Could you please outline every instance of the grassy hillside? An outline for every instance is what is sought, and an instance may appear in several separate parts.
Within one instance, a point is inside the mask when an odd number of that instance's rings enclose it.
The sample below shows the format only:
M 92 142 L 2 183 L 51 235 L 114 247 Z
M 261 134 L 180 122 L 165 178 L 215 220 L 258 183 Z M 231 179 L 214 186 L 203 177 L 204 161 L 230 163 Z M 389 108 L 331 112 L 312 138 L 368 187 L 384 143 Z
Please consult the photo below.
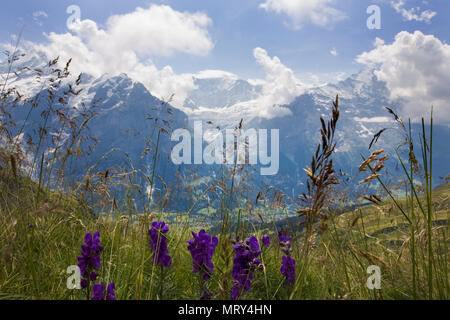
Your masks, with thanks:
M 356 233 L 365 234 L 368 239 L 373 238 L 391 241 L 404 241 L 409 235 L 408 223 L 402 215 L 400 211 L 395 205 L 392 200 L 386 200 L 380 205 L 373 205 L 363 206 L 355 210 L 343 213 L 338 219 L 337 224 L 339 228 L 346 229 L 350 228 Z M 433 190 L 433 205 L 434 209 L 433 216 L 433 225 L 437 227 L 440 226 L 448 226 L 450 211 L 450 183 L 446 183 L 438 186 Z M 396 201 L 407 210 L 409 209 L 409 204 L 407 200 L 401 198 Z M 421 215 L 420 208 L 416 202 L 414 206 L 416 213 Z M 419 199 L 425 203 L 425 195 L 420 195 Z
M 0 299 L 85 299 L 86 295 L 83 290 L 68 290 L 65 284 L 69 275 L 65 270 L 71 265 L 76 265 L 85 233 L 98 230 L 104 250 L 101 256 L 102 265 L 99 279 L 108 283 L 113 280 L 116 285 L 116 298 L 124 299 L 199 299 L 197 275 L 192 274 L 192 260 L 187 247 L 187 242 L 191 237 L 190 231 L 194 229 L 189 218 L 185 216 L 184 222 L 171 224 L 167 236 L 169 253 L 172 257 L 172 266 L 163 272 L 161 279 L 160 267 L 152 263 L 152 254 L 149 244 L 148 229 L 152 220 L 164 220 L 164 212 L 137 216 L 121 215 L 116 218 L 106 216 L 96 217 L 85 210 L 78 200 L 43 189 L 37 198 L 38 185 L 26 178 L 10 178 L 1 179 L 0 243 L 2 263 L 0 273 Z M 329 229 L 314 237 L 308 267 L 304 272 L 303 281 L 294 287 L 283 287 L 284 279 L 280 272 L 282 252 L 276 236 L 272 233 L 270 247 L 263 249 L 262 258 L 264 269 L 256 272 L 251 291 L 242 297 L 247 299 L 413 299 L 411 283 L 411 264 L 409 251 L 406 247 L 409 239 L 403 216 L 393 206 L 390 200 L 378 206 L 367 206 L 339 215 L 330 215 Z M 215 269 L 208 287 L 216 299 L 228 299 L 232 283 L 231 274 L 233 251 L 229 235 L 221 234 L 214 259 Z M 436 187 L 433 194 L 433 200 L 436 211 L 434 218 L 434 233 L 438 238 L 442 233 L 447 241 L 437 243 L 448 245 L 448 224 L 450 184 Z M 382 273 L 382 290 L 370 290 L 366 288 L 367 267 L 373 264 L 380 266 Z M 426 298 L 426 285 L 424 270 L 418 270 L 419 286 L 416 293 L 418 298 Z M 301 261 L 302 238 L 297 236 L 292 241 L 293 252 L 292 256 Z M 437 246 L 436 251 L 436 264 L 446 262 L 441 259 L 449 254 L 445 248 Z M 437 288 L 435 294 L 441 298 L 448 298 L 448 288 L 443 281 L 443 287 Z M 253 233 L 260 240 L 262 233 L 256 229 Z M 416 242 L 420 243 L 422 235 L 418 233 Z M 406 206 L 405 199 L 397 201 Z
M 400 151 L 395 159 L 403 169 L 403 185 L 406 197 L 396 196 L 398 189 L 385 181 L 400 181 L 383 168 L 389 155 L 382 149 L 373 151 L 369 156 L 361 155 L 362 161 L 356 177 L 347 177 L 333 166 L 336 124 L 339 119 L 339 98 L 334 101 L 329 122 L 321 118 L 321 140 L 306 171 L 305 193 L 290 196 L 272 186 L 262 186 L 252 183 L 249 164 L 222 166 L 219 174 L 200 187 L 194 183 L 195 176 L 191 173 L 181 177 L 179 185 L 169 186 L 157 168 L 160 152 L 160 136 L 168 133 L 169 128 L 157 127 L 156 139 L 149 139 L 143 146 L 143 154 L 148 154 L 154 159 L 147 171 L 137 170 L 131 161 L 124 167 L 117 163 L 105 168 L 98 165 L 108 157 L 109 151 L 80 176 L 70 174 L 73 162 L 83 162 L 96 145 L 96 138 L 90 135 L 89 122 L 96 114 L 92 109 L 73 111 L 67 99 L 72 95 L 77 95 L 81 77 L 63 93 L 56 89 L 69 74 L 69 60 L 63 72 L 54 68 L 57 59 L 48 63 L 50 83 L 47 103 L 29 102 L 29 113 L 38 108 L 43 122 L 22 122 L 20 130 L 11 116 L 21 96 L 11 87 L 0 100 L 0 299 L 90 299 L 94 292 L 93 283 L 115 284 L 115 298 L 120 299 L 226 299 L 232 298 L 247 299 L 448 299 L 450 291 L 448 273 L 449 249 L 449 184 L 432 189 L 432 118 L 429 135 L 424 128 L 419 141 L 422 152 L 421 164 L 416 158 L 411 131 L 393 111 L 387 108 L 406 137 Z M 70 289 L 72 274 L 77 266 L 88 269 L 83 278 L 86 289 Z M 189 209 L 182 212 L 167 212 L 173 201 L 189 201 Z M 380 270 L 380 286 L 374 289 L 370 269 L 374 267 Z M 369 199 L 375 205 L 347 209 L 355 200 Z M 363 190 L 356 196 L 345 191 L 346 180 Z M 192 235 L 203 227 L 218 238 Z M 35 135 L 21 135 L 26 124 Z M 242 120 L 233 133 L 238 137 L 242 132 Z M 174 188 L 184 199 L 171 197 Z M 141 199 L 144 205 L 138 208 L 135 199 Z M 381 131 L 375 135 L 370 147 L 379 137 Z M 155 222 L 165 222 L 169 228 L 163 227 Z M 51 114 L 59 121 L 48 121 Z

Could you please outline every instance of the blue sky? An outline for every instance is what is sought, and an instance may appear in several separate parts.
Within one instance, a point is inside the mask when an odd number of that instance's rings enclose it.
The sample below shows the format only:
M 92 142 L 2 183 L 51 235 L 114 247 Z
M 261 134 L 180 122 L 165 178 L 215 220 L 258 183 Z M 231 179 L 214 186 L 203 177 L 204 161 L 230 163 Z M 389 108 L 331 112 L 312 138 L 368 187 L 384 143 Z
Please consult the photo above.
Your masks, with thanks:
M 420 115 L 424 105 L 434 104 L 441 119 L 450 122 L 450 93 L 447 86 L 450 81 L 450 19 L 450 4 L 448 0 L 197 0 L 112 1 L 108 0 L 39 0 L 3 1 L 0 16 L 0 47 L 4 47 L 23 27 L 22 46 L 31 55 L 52 59 L 58 55 L 63 59 L 73 58 L 72 71 L 89 73 L 94 76 L 123 73 L 144 84 L 151 93 L 160 98 L 166 98 L 175 92 L 174 106 L 182 108 L 189 93 L 196 88 L 194 79 L 204 70 L 222 70 L 218 74 L 234 78 L 248 79 L 263 85 L 262 96 L 250 105 L 261 116 L 274 116 L 267 111 L 275 104 L 287 104 L 311 87 L 328 82 L 335 82 L 368 66 L 378 68 L 375 74 L 380 81 L 385 81 L 392 100 L 401 101 L 406 113 Z M 367 7 L 377 5 L 381 14 L 381 29 L 367 28 Z M 81 19 L 69 28 L 67 8 L 71 5 L 79 6 Z
M 171 65 L 176 73 L 195 72 L 205 69 L 221 69 L 235 73 L 244 78 L 263 77 L 263 71 L 255 62 L 252 51 L 255 47 L 263 47 L 271 56 L 275 55 L 296 73 L 310 72 L 315 73 L 344 72 L 350 73 L 358 70 L 360 66 L 354 62 L 355 57 L 364 51 L 370 50 L 375 37 L 379 37 L 388 42 L 392 41 L 397 33 L 402 30 L 411 31 L 420 30 L 427 34 L 433 34 L 442 41 L 448 42 L 450 37 L 449 4 L 447 0 L 418 1 L 412 0 L 406 1 L 405 8 L 420 6 L 422 10 L 430 10 L 437 13 L 430 23 L 414 21 L 407 21 L 391 7 L 390 1 L 360 0 L 340 0 L 330 2 L 330 6 L 343 12 L 349 17 L 329 27 L 321 27 L 307 22 L 299 31 L 285 24 L 289 19 L 286 15 L 266 11 L 258 6 L 265 1 L 251 0 L 236 0 L 218 1 L 204 0 L 188 1 L 184 0 L 142 1 L 133 0 L 123 1 L 99 0 L 70 1 L 60 0 L 38 0 L 3 1 L 0 16 L 0 38 L 2 42 L 9 41 L 11 34 L 17 34 L 24 25 L 23 39 L 46 43 L 44 32 L 67 33 L 66 21 L 69 16 L 65 11 L 69 5 L 76 4 L 81 8 L 81 19 L 92 19 L 101 27 L 110 16 L 132 12 L 139 6 L 145 8 L 152 3 L 168 5 L 177 11 L 204 12 L 211 18 L 212 24 L 208 29 L 215 47 L 205 56 L 199 56 L 182 53 L 177 53 L 169 57 L 151 57 L 157 66 Z M 378 4 L 381 9 L 382 30 L 369 30 L 366 26 L 367 17 L 366 10 L 370 4 Z M 40 26 L 33 18 L 33 12 L 44 11 L 49 17 L 39 17 Z M 331 56 L 330 51 L 334 48 L 338 51 L 338 56 Z

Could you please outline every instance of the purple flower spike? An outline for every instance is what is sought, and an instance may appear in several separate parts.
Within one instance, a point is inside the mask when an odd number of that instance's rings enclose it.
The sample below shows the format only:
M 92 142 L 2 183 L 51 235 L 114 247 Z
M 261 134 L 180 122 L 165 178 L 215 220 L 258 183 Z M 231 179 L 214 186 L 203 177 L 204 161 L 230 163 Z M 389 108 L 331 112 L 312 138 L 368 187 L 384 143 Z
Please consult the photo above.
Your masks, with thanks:
M 232 276 L 234 281 L 230 296 L 231 299 L 238 299 L 242 292 L 248 292 L 251 287 L 251 282 L 254 277 L 253 271 L 259 269 L 262 265 L 261 261 L 258 258 L 262 251 L 259 250 L 259 244 L 256 237 L 252 236 L 243 243 L 238 244 L 233 247 L 235 253 L 235 257 L 233 261 Z
M 84 241 L 81 247 L 81 256 L 78 257 L 78 265 L 82 278 L 80 284 L 82 288 L 87 288 L 87 299 L 89 299 L 90 282 L 95 282 L 99 274 L 97 273 L 101 266 L 101 260 L 100 256 L 103 250 L 103 246 L 100 243 L 100 235 L 97 230 L 93 235 L 89 232 L 85 234 Z M 92 300 L 104 300 L 105 296 L 105 288 L 102 280 L 101 284 L 94 284 L 92 288 L 93 294 Z M 114 292 L 115 286 L 113 282 L 108 285 L 107 292 L 107 300 L 115 300 L 115 296 Z
M 193 273 L 199 273 L 202 280 L 205 280 L 200 282 L 200 292 L 204 292 L 199 300 L 208 300 L 213 296 L 207 289 L 206 283 L 203 281 L 209 280 L 213 272 L 214 268 L 212 260 L 216 246 L 218 245 L 218 239 L 216 236 L 212 236 L 206 233 L 203 228 L 198 234 L 192 231 L 193 239 L 188 241 L 188 246 L 187 248 L 190 252 L 192 257 Z
M 205 289 L 201 298 L 199 299 L 202 300 L 210 300 L 213 296 L 213 294 Z
M 250 247 L 252 251 L 258 251 L 259 249 L 259 244 L 257 238 L 254 236 L 251 237 L 246 240 L 246 242 Z
M 278 232 L 278 236 L 280 243 L 290 244 L 291 238 L 286 235 L 286 231 L 285 230 L 281 230 Z
M 170 267 L 172 262 L 171 258 L 168 252 L 166 234 L 169 230 L 169 227 L 163 222 L 153 222 L 150 231 L 149 229 L 150 241 L 150 246 L 153 251 L 153 262 L 162 266 Z
M 116 300 L 115 295 L 115 286 L 114 282 L 109 283 L 106 293 L 104 289 L 105 289 L 104 283 L 102 280 L 101 284 L 94 284 L 93 289 L 93 295 L 92 300 L 105 300 L 105 293 L 106 295 L 106 300 Z
M 103 247 L 100 243 L 100 239 L 99 232 L 95 231 L 94 236 L 89 232 L 85 234 L 84 241 L 81 251 L 81 256 L 78 257 L 78 265 L 82 277 L 81 284 L 82 288 L 86 288 L 90 281 L 95 281 L 98 275 L 96 271 L 100 270 L 101 264 L 101 260 L 100 256 L 103 249 Z
M 80 281 L 80 284 L 82 288 L 86 288 L 88 285 L 88 281 L 86 279 L 82 278 Z
M 115 284 L 116 283 L 112 282 L 108 285 L 107 290 L 106 300 L 116 300 L 115 295 Z
M 104 283 L 102 280 L 101 284 L 94 284 L 93 289 L 93 295 L 92 300 L 104 300 Z
M 230 298 L 234 300 L 237 300 L 239 297 L 240 291 L 240 287 L 238 286 L 233 286 L 231 291 Z
M 270 245 L 270 237 L 268 236 L 263 236 L 262 239 L 262 244 L 267 247 L 271 246 Z
M 218 244 L 218 240 L 216 236 L 212 237 L 208 234 L 202 229 L 197 236 L 196 232 L 192 232 L 193 240 L 188 240 L 188 250 L 190 251 L 193 261 L 193 273 L 201 272 L 202 276 L 204 280 L 208 280 L 211 276 L 214 270 L 214 266 L 212 262 L 212 258 L 216 247 Z
M 282 263 L 280 271 L 282 275 L 286 277 L 284 284 L 286 286 L 295 284 L 295 261 L 292 257 L 288 256 L 283 256 L 282 259 Z
M 285 254 L 282 258 L 282 264 L 280 270 L 281 274 L 285 277 L 284 285 L 286 286 L 295 284 L 295 260 L 290 255 L 293 250 L 291 244 L 291 239 L 286 234 L 286 230 L 280 230 L 278 235 L 280 242 L 281 251 Z

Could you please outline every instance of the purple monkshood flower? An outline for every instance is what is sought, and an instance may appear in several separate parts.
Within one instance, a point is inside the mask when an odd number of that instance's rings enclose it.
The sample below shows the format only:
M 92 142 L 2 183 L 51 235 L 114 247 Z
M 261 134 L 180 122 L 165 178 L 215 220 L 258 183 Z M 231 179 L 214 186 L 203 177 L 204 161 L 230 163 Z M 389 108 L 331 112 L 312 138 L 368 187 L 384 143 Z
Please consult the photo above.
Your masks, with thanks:
M 115 295 L 115 286 L 114 282 L 112 282 L 108 285 L 106 293 L 104 290 L 104 283 L 102 280 L 101 284 L 94 284 L 93 289 L 93 295 L 92 300 L 106 300 L 116 300 Z
M 201 298 L 199 299 L 202 300 L 210 300 L 213 296 L 213 294 L 207 290 L 205 289 L 203 292 L 203 294 Z
M 282 264 L 280 270 L 281 274 L 286 278 L 284 282 L 285 287 L 286 286 L 295 284 L 295 259 L 289 256 L 283 256 L 282 259 Z
M 282 229 L 278 232 L 278 236 L 280 243 L 290 244 L 291 238 L 286 235 L 286 231 Z
M 93 289 L 93 297 L 90 299 L 93 300 L 104 300 L 104 284 L 103 282 L 100 284 L 94 284 Z
M 280 270 L 281 274 L 285 277 L 284 285 L 286 286 L 295 284 L 295 260 L 289 255 L 293 250 L 291 244 L 291 240 L 286 234 L 286 230 L 282 230 L 278 232 L 278 236 L 280 241 L 281 251 L 285 254 L 282 258 L 282 264 Z
M 268 236 L 263 236 L 262 239 L 262 244 L 267 247 L 271 246 L 270 245 L 270 237 Z
M 97 230 L 93 236 L 89 232 L 85 235 L 83 244 L 81 247 L 81 256 L 78 257 L 78 265 L 82 277 L 81 282 L 81 288 L 87 288 L 90 281 L 95 281 L 98 275 L 96 271 L 100 270 L 101 262 L 100 255 L 104 247 L 100 243 L 99 233 Z
M 203 229 L 197 234 L 192 231 L 193 239 L 188 241 L 188 250 L 190 251 L 193 261 L 193 273 L 197 273 L 200 272 L 204 280 L 208 280 L 211 276 L 214 268 L 212 261 L 212 259 L 215 249 L 218 244 L 218 240 L 216 236 L 212 237 L 208 234 Z
M 162 266 L 170 267 L 172 262 L 171 258 L 168 252 L 166 234 L 169 230 L 169 227 L 163 222 L 153 222 L 150 231 L 149 229 L 150 241 L 150 246 L 153 251 L 153 262 Z
M 248 292 L 251 286 L 251 282 L 254 277 L 253 271 L 261 267 L 263 263 L 258 258 L 262 251 L 259 250 L 259 244 L 256 237 L 252 236 L 245 241 L 244 243 L 236 244 L 233 248 L 235 252 L 235 257 L 233 261 L 232 276 L 234 281 L 230 296 L 231 299 L 238 299 L 242 292 Z
M 107 289 L 106 300 L 116 300 L 115 293 L 115 284 L 116 283 L 112 282 L 108 285 Z

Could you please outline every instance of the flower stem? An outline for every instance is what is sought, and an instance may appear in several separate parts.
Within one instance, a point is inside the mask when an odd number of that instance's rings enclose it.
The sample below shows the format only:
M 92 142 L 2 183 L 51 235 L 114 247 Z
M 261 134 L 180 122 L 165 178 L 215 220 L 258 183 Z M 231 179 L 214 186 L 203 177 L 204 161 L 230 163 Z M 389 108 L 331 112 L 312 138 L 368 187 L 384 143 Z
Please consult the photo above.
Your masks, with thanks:
M 164 274 L 164 268 L 161 264 L 160 269 L 160 300 L 164 299 L 163 298 L 163 290 Z

